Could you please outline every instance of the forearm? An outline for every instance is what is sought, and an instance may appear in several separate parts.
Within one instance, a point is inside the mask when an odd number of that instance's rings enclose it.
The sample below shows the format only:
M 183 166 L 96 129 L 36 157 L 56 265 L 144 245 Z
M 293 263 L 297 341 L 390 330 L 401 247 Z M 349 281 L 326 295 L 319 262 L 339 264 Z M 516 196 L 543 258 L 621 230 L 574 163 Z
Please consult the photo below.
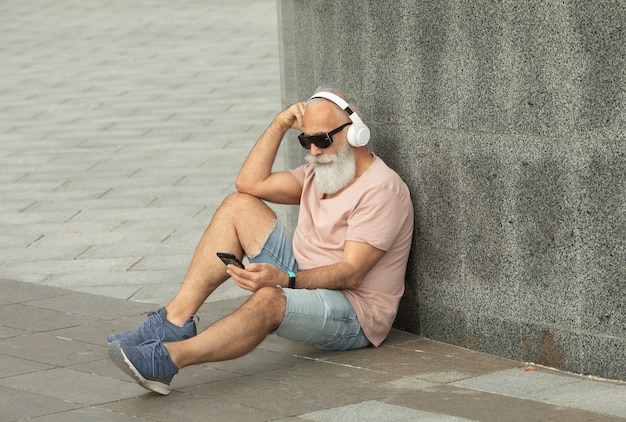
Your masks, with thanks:
M 359 269 L 348 263 L 342 262 L 328 266 L 320 267 L 313 269 L 296 272 L 296 283 L 295 288 L 310 289 L 317 289 L 342 290 L 355 288 L 359 286 L 364 275 Z M 279 284 L 283 287 L 289 287 L 289 274 L 284 272 Z
M 296 288 L 302 288 L 311 289 L 320 288 L 336 290 L 351 289 L 359 287 L 363 279 L 370 270 L 380 259 L 384 255 L 385 251 L 372 246 L 366 243 L 351 241 L 347 241 L 344 250 L 343 259 L 339 262 L 335 264 L 315 268 L 310 270 L 296 272 Z M 288 273 L 284 273 L 280 285 L 284 287 L 288 287 L 289 281 Z
M 341 261 L 334 264 L 296 272 L 295 288 L 312 289 L 320 288 L 324 289 L 337 290 L 353 289 L 359 287 L 364 277 L 382 256 L 385 252 L 365 243 L 348 241 Z M 290 277 L 288 273 L 271 264 L 263 263 L 253 263 L 248 265 L 244 269 L 231 265 L 227 267 L 227 272 L 241 288 L 256 292 L 259 288 L 266 287 L 280 286 L 285 288 L 289 287 Z
M 283 138 L 286 132 L 289 128 L 289 124 L 287 123 L 277 115 L 258 140 L 248 155 L 236 179 L 236 186 L 239 191 L 251 191 L 255 185 L 265 180 L 270 176 L 277 152 Z

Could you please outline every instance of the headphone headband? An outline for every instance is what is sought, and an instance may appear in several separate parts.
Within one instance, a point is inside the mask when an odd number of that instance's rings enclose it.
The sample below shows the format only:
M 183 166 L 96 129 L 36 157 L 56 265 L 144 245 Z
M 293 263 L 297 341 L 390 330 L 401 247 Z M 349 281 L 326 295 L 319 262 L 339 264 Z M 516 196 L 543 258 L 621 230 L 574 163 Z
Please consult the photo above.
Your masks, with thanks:
M 325 91 L 321 91 L 316 93 L 309 98 L 309 101 L 316 98 L 324 98 L 334 103 L 347 113 L 353 124 L 348 131 L 348 142 L 353 146 L 358 147 L 366 145 L 369 140 L 370 132 L 368 128 L 356 112 L 353 111 L 345 100 L 339 96 L 333 93 Z
M 353 113 L 348 104 L 344 99 L 337 95 L 333 93 L 325 91 L 319 91 L 309 98 L 309 101 L 316 98 L 324 98 L 329 100 L 348 112 L 349 115 Z

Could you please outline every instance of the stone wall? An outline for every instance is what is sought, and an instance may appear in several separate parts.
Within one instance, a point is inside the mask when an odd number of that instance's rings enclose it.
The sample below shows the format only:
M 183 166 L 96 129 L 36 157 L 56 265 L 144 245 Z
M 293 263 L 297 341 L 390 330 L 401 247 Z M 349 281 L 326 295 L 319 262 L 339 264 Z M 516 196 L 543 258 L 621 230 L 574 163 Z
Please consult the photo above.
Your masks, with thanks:
M 539 1 L 278 0 L 283 105 L 306 99 L 319 83 L 334 83 L 353 92 L 360 101 L 361 115 L 372 130 L 371 148 L 402 175 L 409 185 L 415 205 L 416 233 L 406 282 L 407 288 L 395 326 L 438 340 L 522 361 L 530 361 L 574 372 L 626 380 L 626 137 L 626 1 Z M 288 154 L 291 165 L 301 164 L 303 152 L 295 141 L 289 143 Z

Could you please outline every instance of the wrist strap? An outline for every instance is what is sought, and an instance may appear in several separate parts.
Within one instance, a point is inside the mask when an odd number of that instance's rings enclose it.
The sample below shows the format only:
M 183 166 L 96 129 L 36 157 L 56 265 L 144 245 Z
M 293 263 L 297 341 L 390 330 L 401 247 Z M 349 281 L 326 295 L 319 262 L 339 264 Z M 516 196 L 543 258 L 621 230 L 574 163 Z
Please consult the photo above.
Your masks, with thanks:
M 294 272 L 290 271 L 288 271 L 289 279 L 289 283 L 288 287 L 292 289 L 295 288 L 296 280 L 296 276 Z

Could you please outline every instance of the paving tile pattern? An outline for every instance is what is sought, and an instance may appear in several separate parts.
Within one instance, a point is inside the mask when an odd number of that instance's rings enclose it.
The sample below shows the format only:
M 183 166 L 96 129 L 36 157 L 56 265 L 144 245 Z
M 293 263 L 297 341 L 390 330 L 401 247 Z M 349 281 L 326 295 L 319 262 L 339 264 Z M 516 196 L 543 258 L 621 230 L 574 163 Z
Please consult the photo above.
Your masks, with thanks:
M 626 385 L 592 380 L 539 368 L 529 371 L 519 363 L 444 344 L 395 330 L 382 347 L 348 352 L 329 352 L 270 336 L 253 353 L 233 361 L 205 364 L 183 369 L 172 381 L 173 392 L 165 397 L 145 391 L 111 362 L 106 351 L 106 338 L 109 334 L 139 325 L 153 305 L 5 279 L 1 280 L 4 291 L 0 315 L 0 421 L 15 421 L 30 418 L 37 421 L 78 420 L 126 421 L 204 420 L 227 421 L 376 421 L 386 414 L 386 420 L 453 421 L 477 420 L 486 421 L 579 421 L 626 421 L 625 401 Z M 238 307 L 245 296 L 206 303 L 199 312 L 200 330 Z
M 125 1 L 68 0 L 63 2 L 10 0 L 0 3 L 0 117 L 0 277 L 147 302 L 160 302 L 172 295 L 184 275 L 196 243 L 223 197 L 234 190 L 233 180 L 247 152 L 280 107 L 277 21 L 275 1 L 230 0 L 205 2 Z M 282 165 L 282 154 L 276 165 Z

